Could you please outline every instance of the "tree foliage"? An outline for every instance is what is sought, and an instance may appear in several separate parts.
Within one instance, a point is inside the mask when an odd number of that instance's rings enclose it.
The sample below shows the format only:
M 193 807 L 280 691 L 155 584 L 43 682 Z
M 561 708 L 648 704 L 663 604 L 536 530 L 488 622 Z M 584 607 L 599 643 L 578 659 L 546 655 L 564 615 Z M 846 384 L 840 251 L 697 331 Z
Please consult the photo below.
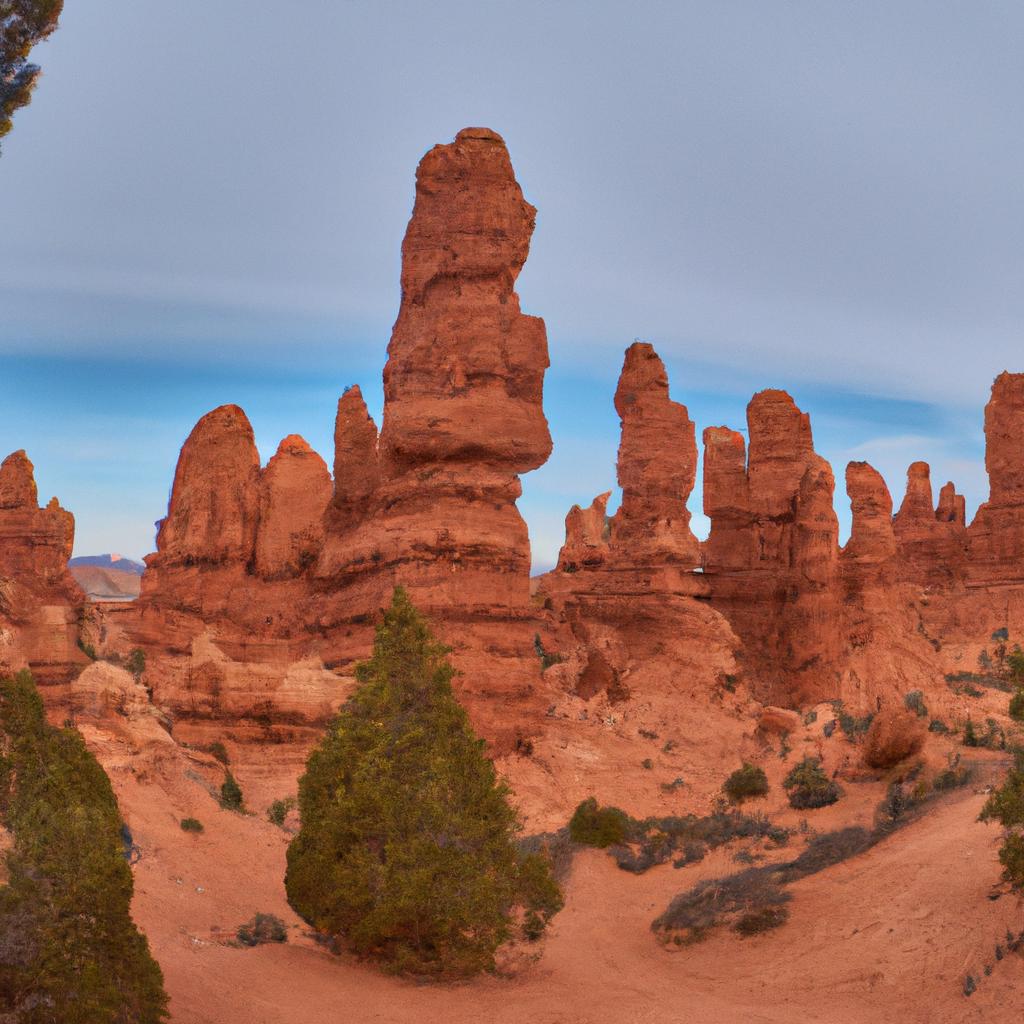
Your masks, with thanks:
M 1004 828 L 1004 839 L 999 856 L 1004 868 L 1004 877 L 1016 888 L 1024 891 L 1024 751 L 1018 748 L 1015 752 L 1014 762 L 1002 786 L 991 793 L 982 809 L 979 820 L 986 821 L 997 820 Z
M 813 757 L 806 757 L 795 766 L 783 781 L 783 786 L 787 791 L 790 805 L 797 809 L 815 809 L 835 803 L 841 795 L 838 785 L 829 779 L 822 769 L 820 759 Z
M 28 61 L 28 55 L 35 45 L 46 38 L 56 29 L 63 7 L 63 0 L 0 0 L 0 138 L 6 136 L 11 128 L 11 119 L 15 111 L 29 103 L 41 69 Z
M 437 642 L 400 587 L 377 632 L 372 658 L 356 667 L 358 687 L 310 757 L 298 791 L 302 828 L 289 847 L 286 887 L 291 905 L 320 932 L 338 937 L 354 952 L 376 958 L 398 971 L 427 975 L 467 975 L 493 966 L 495 949 L 511 935 L 518 908 L 527 937 L 535 937 L 562 904 L 561 895 L 541 855 L 520 853 L 514 840 L 519 827 L 506 787 L 497 777 L 452 690 L 448 649 Z
M 125 855 L 123 826 L 108 778 L 75 729 L 55 729 L 46 722 L 40 698 L 30 675 L 23 671 L 16 678 L 0 681 L 0 819 L 14 838 L 5 858 L 10 884 L 0 887 L 0 1018 L 26 1024 L 150 1024 L 166 1018 L 162 973 L 128 912 L 134 883 Z

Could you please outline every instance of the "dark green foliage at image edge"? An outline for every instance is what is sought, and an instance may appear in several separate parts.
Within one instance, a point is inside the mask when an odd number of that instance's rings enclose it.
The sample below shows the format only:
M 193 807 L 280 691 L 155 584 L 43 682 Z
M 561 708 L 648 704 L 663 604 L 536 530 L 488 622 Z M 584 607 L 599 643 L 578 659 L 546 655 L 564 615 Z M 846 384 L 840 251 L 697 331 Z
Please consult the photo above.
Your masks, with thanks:
M 30 675 L 24 671 L 15 678 L 0 681 L 0 819 L 13 836 L 13 846 L 5 855 L 10 884 L 0 887 L 0 1012 L 21 1024 L 148 1024 L 166 1019 L 166 998 L 161 971 L 129 913 L 133 882 L 126 857 L 122 823 L 110 782 L 76 730 L 52 728 L 45 720 L 42 702 Z
M 448 649 L 437 642 L 400 587 L 377 632 L 372 658 L 356 667 L 357 688 L 310 757 L 298 790 L 302 829 L 289 846 L 286 891 L 293 908 L 322 934 L 338 937 L 352 952 L 374 958 L 393 970 L 421 976 L 461 976 L 493 968 L 495 949 L 513 934 L 517 917 L 527 938 L 536 938 L 563 901 L 543 854 L 520 852 L 515 840 L 519 825 L 503 785 L 452 692 Z

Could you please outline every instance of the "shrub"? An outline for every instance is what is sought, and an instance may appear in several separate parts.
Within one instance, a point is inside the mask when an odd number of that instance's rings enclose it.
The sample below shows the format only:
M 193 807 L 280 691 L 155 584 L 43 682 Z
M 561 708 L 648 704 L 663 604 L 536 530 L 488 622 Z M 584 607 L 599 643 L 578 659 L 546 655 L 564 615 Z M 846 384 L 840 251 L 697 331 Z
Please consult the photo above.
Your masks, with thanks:
M 515 909 L 522 909 L 523 930 L 535 938 L 563 903 L 543 854 L 523 854 L 514 839 L 519 825 L 506 785 L 500 783 L 451 688 L 454 668 L 403 590 L 398 588 L 377 632 L 372 657 L 356 667 L 357 687 L 309 759 L 298 789 L 302 828 L 288 848 L 285 886 L 290 903 L 317 931 L 342 940 L 354 953 L 377 958 L 393 970 L 420 975 L 465 976 L 493 967 L 496 948 L 512 934 Z
M 41 700 L 29 673 L 21 672 L 15 679 L 0 680 L 0 820 L 14 840 L 4 855 L 9 884 L 0 886 L 0 1019 L 53 1024 L 124 1021 L 133 1024 L 154 1024 L 167 1018 L 161 971 L 129 913 L 133 884 L 121 818 L 109 780 L 76 731 L 51 727 L 46 721 Z
M 226 766 L 230 763 L 229 755 L 222 741 L 216 741 L 208 746 L 207 750 L 217 761 Z
M 283 827 L 285 821 L 289 812 L 297 806 L 297 797 L 290 795 L 283 798 L 273 801 L 268 809 L 267 816 L 269 821 L 278 827 Z
M 1015 888 L 1024 890 L 1024 836 L 1017 833 L 1011 833 L 1005 838 L 999 853 L 999 859 L 1003 867 L 1003 877 Z
M 274 915 L 257 912 L 252 920 L 238 928 L 236 934 L 237 940 L 245 946 L 254 947 L 261 944 L 272 943 L 282 943 L 287 941 L 287 932 L 283 921 Z
M 126 669 L 138 680 L 145 671 L 146 665 L 146 658 L 145 653 L 140 647 L 132 650 L 125 664 Z
M 1024 687 L 1016 691 L 1010 700 L 1008 712 L 1010 717 L 1014 720 L 1020 722 L 1024 722 Z
M 904 704 L 907 709 L 915 712 L 918 716 L 923 718 L 928 716 L 928 710 L 924 701 L 923 692 L 919 690 L 908 692 L 904 697 Z
M 789 919 L 789 910 L 783 906 L 766 906 L 746 913 L 740 917 L 734 926 L 734 930 L 742 936 L 747 937 L 763 933 L 783 925 Z
M 195 833 L 201 833 L 204 831 L 204 827 L 198 819 L 192 817 L 188 817 L 181 820 L 180 826 L 183 831 Z
M 569 832 L 573 841 L 582 845 L 603 848 L 624 843 L 630 831 L 631 819 L 624 811 L 615 807 L 600 808 L 596 799 L 592 797 L 583 801 L 576 809 L 569 823 Z
M 220 803 L 223 808 L 235 811 L 243 811 L 244 805 L 242 790 L 229 769 L 220 790 Z
M 929 721 L 928 731 L 940 735 L 948 735 L 951 730 L 941 719 L 933 718 Z
M 1024 686 L 1024 653 L 1018 644 L 1006 660 L 1007 669 L 1011 680 L 1016 686 Z
M 917 715 L 905 709 L 889 707 L 884 709 L 875 716 L 867 732 L 864 742 L 863 761 L 869 767 L 877 769 L 890 768 L 921 750 L 926 736 L 926 728 Z
M 979 747 L 979 739 L 977 735 L 973 721 L 969 717 L 964 727 L 963 740 L 963 745 L 970 747 Z
M 741 803 L 746 799 L 766 796 L 769 787 L 765 773 L 760 767 L 744 762 L 741 768 L 733 772 L 723 785 L 723 791 L 732 803 Z
M 875 715 L 871 713 L 859 717 L 851 714 L 845 710 L 842 700 L 831 701 L 839 727 L 848 739 L 855 739 L 867 732 Z
M 821 768 L 819 758 L 806 757 L 791 770 L 784 781 L 783 786 L 788 792 L 790 805 L 796 809 L 815 809 L 835 803 L 841 795 L 838 785 L 827 777 Z

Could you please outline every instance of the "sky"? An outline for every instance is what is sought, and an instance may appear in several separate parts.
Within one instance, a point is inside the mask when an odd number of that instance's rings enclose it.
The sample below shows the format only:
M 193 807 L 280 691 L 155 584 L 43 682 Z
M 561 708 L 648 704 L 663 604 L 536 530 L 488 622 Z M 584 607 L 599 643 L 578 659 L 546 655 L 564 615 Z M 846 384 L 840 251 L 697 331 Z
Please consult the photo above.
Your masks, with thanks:
M 624 350 L 636 338 L 652 342 L 668 366 L 672 395 L 698 424 L 745 427 L 745 404 L 757 389 L 782 386 L 811 417 L 817 449 L 834 464 L 842 531 L 850 521 L 842 479 L 847 460 L 868 459 L 885 475 L 898 506 L 910 461 L 929 460 L 935 488 L 953 478 L 973 509 L 987 496 L 981 415 L 993 377 L 1004 369 L 1024 371 L 1024 60 L 1024 7 L 1019 2 L 718 0 L 714 3 L 291 0 L 286 6 L 239 0 L 69 0 L 58 32 L 33 54 L 45 71 L 31 106 L 19 112 L 0 152 L 0 449 L 28 449 L 44 501 L 53 493 L 77 516 L 76 554 L 151 552 L 181 444 L 203 412 L 230 401 L 247 410 L 265 461 L 285 434 L 300 433 L 330 462 L 335 402 L 347 384 L 360 384 L 379 423 L 382 362 L 399 301 L 399 254 L 420 156 L 467 126 L 488 126 L 504 136 L 525 195 L 538 209 L 536 234 L 518 288 L 524 310 L 546 319 L 551 357 L 544 397 L 556 449 L 546 466 L 524 478 L 523 510 L 538 570 L 555 561 L 567 509 L 613 487 L 618 421 L 611 401 Z M 697 535 L 706 535 L 698 478 L 690 503 Z

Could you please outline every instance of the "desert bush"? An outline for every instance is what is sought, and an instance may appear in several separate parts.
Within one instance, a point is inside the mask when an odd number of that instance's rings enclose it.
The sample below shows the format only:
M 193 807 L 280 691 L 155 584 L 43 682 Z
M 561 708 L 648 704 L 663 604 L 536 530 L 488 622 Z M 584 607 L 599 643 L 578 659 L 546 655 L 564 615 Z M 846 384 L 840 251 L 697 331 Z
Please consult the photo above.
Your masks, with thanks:
M 745 799 L 764 797 L 767 793 L 769 788 L 765 772 L 760 767 L 744 762 L 742 767 L 733 772 L 724 783 L 722 788 L 728 799 L 734 803 L 742 803 Z
M 1010 833 L 1004 840 L 999 852 L 999 859 L 1003 867 L 1003 876 L 1011 885 L 1020 890 L 1024 890 L 1024 836 L 1018 833 Z
M 453 666 L 402 588 L 398 588 L 377 632 L 371 658 L 356 667 L 357 687 L 309 759 L 298 789 L 302 828 L 289 847 L 286 889 L 291 905 L 320 932 L 339 939 L 353 952 L 375 958 L 393 970 L 423 976 L 465 976 L 493 967 L 495 950 L 513 933 L 515 911 L 522 910 L 523 932 L 535 937 L 563 902 L 547 861 L 540 853 L 523 853 L 514 842 L 519 825 L 506 785 L 499 781 L 452 690 Z
M 1010 699 L 1008 711 L 1010 717 L 1017 722 L 1024 722 L 1024 688 L 1019 688 Z
M 904 704 L 907 709 L 912 711 L 923 718 L 928 716 L 928 710 L 925 704 L 924 699 L 923 692 L 919 690 L 908 692 L 904 697 Z
M 924 744 L 926 729 L 916 714 L 905 709 L 890 707 L 882 710 L 873 719 L 864 740 L 863 761 L 869 767 L 877 769 L 888 768 L 919 752 Z
M 195 833 L 201 833 L 204 831 L 204 827 L 200 821 L 193 817 L 186 817 L 180 821 L 180 826 L 183 831 Z
M 134 648 L 126 659 L 125 668 L 138 680 L 145 671 L 146 665 L 146 656 L 144 651 L 139 648 Z
M 592 797 L 583 801 L 576 809 L 569 823 L 569 833 L 573 841 L 582 845 L 603 848 L 624 843 L 629 836 L 632 820 L 624 811 L 615 807 L 599 807 L 596 798 Z
M 790 898 L 768 868 L 750 868 L 726 878 L 702 881 L 689 891 L 674 898 L 666 909 L 652 924 L 652 930 L 665 936 L 678 934 L 684 941 L 692 941 L 706 935 L 710 929 L 724 922 L 782 907 Z
M 229 769 L 220 789 L 220 805 L 226 809 L 236 811 L 242 811 L 245 807 L 241 788 Z
M 971 766 L 961 766 L 960 761 L 960 754 L 956 755 L 950 758 L 948 767 L 939 772 L 932 781 L 932 788 L 937 792 L 943 792 L 958 788 L 970 782 L 974 774 Z
M 790 805 L 796 809 L 815 809 L 835 803 L 841 795 L 838 785 L 827 777 L 821 768 L 819 759 L 812 757 L 806 757 L 793 768 L 782 784 L 787 791 Z
M 30 674 L 22 671 L 15 679 L 0 680 L 0 821 L 13 837 L 13 845 L 3 854 L 9 883 L 0 887 L 0 1019 L 35 1024 L 150 1024 L 167 1019 L 162 973 L 130 915 L 133 881 L 126 854 L 125 831 L 110 782 L 76 730 L 54 728 L 46 722 L 42 703 Z
M 285 821 L 289 812 L 297 806 L 297 799 L 293 794 L 280 799 L 274 800 L 268 808 L 267 815 L 269 821 L 278 827 L 283 827 Z
M 940 735 L 948 735 L 951 731 L 944 721 L 938 718 L 932 718 L 929 723 L 928 731 Z
M 207 749 L 210 754 L 218 761 L 225 766 L 229 765 L 229 755 L 222 741 L 214 741 Z
M 789 912 L 785 906 L 764 906 L 744 914 L 739 918 L 734 926 L 734 930 L 742 936 L 747 937 L 763 933 L 781 926 L 788 920 Z
M 874 718 L 874 713 L 868 713 L 862 716 L 856 716 L 846 711 L 842 700 L 833 700 L 832 704 L 839 727 L 846 737 L 852 740 L 864 735 L 868 731 Z
M 251 947 L 268 943 L 282 943 L 287 941 L 287 932 L 283 921 L 274 915 L 257 912 L 252 920 L 237 928 L 236 937 L 241 944 Z

